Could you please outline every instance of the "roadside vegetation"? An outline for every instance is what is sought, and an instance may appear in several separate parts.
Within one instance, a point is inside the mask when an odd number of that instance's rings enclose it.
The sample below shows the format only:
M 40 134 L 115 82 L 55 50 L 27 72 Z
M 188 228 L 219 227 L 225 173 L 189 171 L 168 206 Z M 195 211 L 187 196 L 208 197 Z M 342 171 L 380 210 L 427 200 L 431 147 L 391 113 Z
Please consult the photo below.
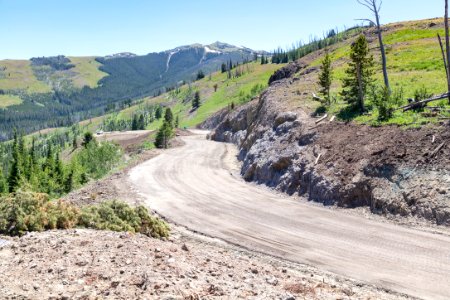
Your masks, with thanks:
M 377 27 L 369 28 L 362 33 L 339 45 L 325 49 L 324 54 L 313 60 L 310 66 L 320 68 L 319 78 L 317 82 L 319 94 L 313 97 L 319 102 L 315 113 L 319 115 L 327 113 L 345 121 L 352 120 L 357 122 L 376 126 L 387 125 L 398 125 L 412 127 L 418 127 L 431 123 L 437 123 L 450 119 L 450 106 L 445 96 L 425 104 L 419 104 L 424 100 L 447 92 L 446 70 L 438 40 L 436 36 L 445 34 L 441 19 L 388 25 L 387 30 L 383 30 L 383 41 L 386 52 L 386 70 L 384 71 L 382 56 L 379 45 L 379 39 L 373 39 L 373 35 L 378 33 Z
M 0 234 L 15 236 L 20 236 L 28 232 L 60 229 L 83 228 L 87 228 L 125 232 L 140 233 L 150 237 L 159 238 L 167 237 L 169 233 L 169 229 L 167 224 L 158 218 L 150 216 L 147 209 L 141 206 L 134 208 L 125 203 L 117 201 L 104 202 L 98 205 L 90 205 L 80 208 L 60 200 L 51 200 L 47 194 L 33 192 L 20 189 L 14 193 L 4 196 L 0 198 Z
M 27 143 L 24 137 L 16 133 L 13 141 L 8 144 L 1 144 L 0 153 L 3 158 L 0 167 L 0 234 L 15 235 L 22 235 L 27 232 L 80 227 L 91 228 L 103 230 L 126 231 L 139 233 L 158 238 L 166 237 L 169 232 L 167 224 L 157 218 L 150 216 L 147 210 L 141 206 L 134 208 L 125 203 L 118 201 L 109 202 L 79 208 L 73 205 L 57 199 L 62 196 L 82 186 L 92 180 L 100 179 L 118 166 L 122 157 L 122 150 L 117 146 L 108 142 L 97 142 L 92 133 L 86 131 L 83 135 L 75 125 L 71 130 L 41 138 L 31 137 L 31 142 Z M 64 158 L 60 157 L 63 151 L 70 151 L 70 155 Z

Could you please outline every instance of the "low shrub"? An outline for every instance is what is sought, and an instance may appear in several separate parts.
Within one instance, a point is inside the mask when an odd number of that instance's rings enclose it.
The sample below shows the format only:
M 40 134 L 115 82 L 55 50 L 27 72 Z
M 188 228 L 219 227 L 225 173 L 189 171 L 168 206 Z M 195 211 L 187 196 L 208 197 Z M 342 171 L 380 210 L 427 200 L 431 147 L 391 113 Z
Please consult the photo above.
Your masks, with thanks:
M 377 108 L 378 114 L 378 121 L 384 121 L 389 120 L 393 115 L 394 109 L 400 105 L 403 98 L 403 90 L 401 89 L 390 92 L 387 87 L 379 87 L 373 86 L 370 91 L 371 103 Z
M 148 211 L 145 207 L 141 206 L 134 208 L 131 207 L 125 203 L 117 201 L 109 201 L 97 205 L 87 206 L 82 209 L 79 221 L 81 226 L 91 228 L 103 230 L 124 231 L 139 233 L 156 238 L 168 237 L 169 229 L 166 223 L 159 219 L 149 215 Z
M 66 229 L 74 227 L 78 222 L 79 212 L 77 208 L 61 201 L 50 201 L 47 194 L 29 192 L 29 191 L 18 190 L 15 194 L 11 194 L 0 199 L 0 233 L 13 236 L 22 235 L 27 232 L 34 231 L 40 231 L 56 229 Z
M 0 198 L 0 234 L 15 236 L 21 236 L 27 232 L 36 231 L 41 231 L 57 229 L 68 229 L 78 227 L 90 228 L 102 230 L 121 231 L 125 231 L 144 234 L 150 237 L 159 238 L 168 237 L 169 233 L 169 227 L 165 222 L 158 218 L 151 216 L 146 208 L 142 206 L 134 208 L 123 202 L 117 201 L 104 202 L 98 205 L 94 205 L 86 206 L 80 209 L 75 206 L 60 200 L 56 201 L 50 201 L 47 194 L 37 193 L 22 190 L 18 190 L 16 193 Z

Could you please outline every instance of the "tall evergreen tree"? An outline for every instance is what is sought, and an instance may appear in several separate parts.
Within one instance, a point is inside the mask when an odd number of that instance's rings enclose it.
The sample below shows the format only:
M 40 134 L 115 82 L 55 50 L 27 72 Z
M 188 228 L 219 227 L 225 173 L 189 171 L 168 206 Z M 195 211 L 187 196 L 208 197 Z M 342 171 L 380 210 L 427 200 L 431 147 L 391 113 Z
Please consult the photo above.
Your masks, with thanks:
M 145 130 L 145 119 L 143 114 L 142 113 L 139 117 L 138 124 L 138 129 L 141 130 Z
M 133 114 L 132 124 L 131 128 L 133 131 L 138 130 L 138 118 L 136 114 L 134 116 Z
M 13 159 L 11 167 L 8 178 L 8 182 L 9 192 L 12 193 L 16 191 L 19 187 L 21 183 L 23 174 L 23 171 L 21 167 L 22 165 L 21 159 L 22 159 L 20 151 L 20 144 L 17 132 L 16 130 L 14 133 L 13 149 L 12 156 Z
M 74 169 L 72 168 L 71 167 L 68 173 L 67 177 L 64 182 L 64 190 L 67 194 L 68 193 L 74 189 L 75 182 Z
M 89 132 L 85 132 L 83 137 L 82 146 L 86 148 L 87 148 L 88 144 L 92 142 L 96 142 L 95 141 L 94 137 L 92 133 L 88 131 Z
M 158 121 L 162 116 L 163 110 L 161 105 L 159 105 L 156 110 L 155 113 L 155 117 Z
M 194 97 L 193 101 L 192 102 L 192 106 L 194 109 L 198 109 L 200 106 L 201 105 L 200 100 L 200 92 L 198 91 L 196 91 Z
M 162 125 L 158 131 L 158 132 L 155 139 L 155 146 L 158 148 L 168 148 L 170 139 L 173 135 L 173 129 L 170 123 L 165 120 Z
M 332 72 L 331 59 L 329 53 L 327 52 L 325 57 L 322 62 L 321 71 L 319 75 L 319 86 L 321 87 L 320 92 L 325 98 L 327 102 L 328 106 L 329 104 L 330 106 L 331 100 L 330 92 L 332 83 L 333 76 Z
M 72 149 L 75 150 L 78 148 L 77 138 L 75 134 L 72 141 Z
M 0 195 L 6 193 L 8 191 L 7 184 L 5 178 L 3 174 L 3 169 L 0 165 Z
M 364 100 L 369 86 L 373 81 L 373 77 L 374 73 L 373 69 L 374 65 L 374 61 L 373 57 L 370 53 L 368 43 L 364 35 L 360 35 L 357 39 L 351 46 L 351 50 L 350 55 L 351 61 L 346 72 L 347 77 L 343 79 L 343 90 L 341 94 L 348 103 L 357 107 L 361 113 L 365 110 Z
M 168 107 L 165 112 L 164 120 L 173 126 L 173 114 L 170 108 Z

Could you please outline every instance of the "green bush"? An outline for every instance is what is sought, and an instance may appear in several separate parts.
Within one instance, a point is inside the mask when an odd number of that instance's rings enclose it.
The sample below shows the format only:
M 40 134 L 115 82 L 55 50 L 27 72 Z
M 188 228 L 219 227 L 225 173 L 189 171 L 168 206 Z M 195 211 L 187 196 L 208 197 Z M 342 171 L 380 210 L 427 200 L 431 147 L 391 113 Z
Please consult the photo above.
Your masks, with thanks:
M 40 231 L 56 229 L 66 229 L 74 227 L 77 223 L 79 213 L 77 208 L 61 201 L 50 201 L 47 194 L 28 192 L 29 191 L 18 190 L 15 194 L 11 194 L 0 199 L 0 233 L 14 236 L 23 234 L 30 231 Z
M 380 87 L 372 86 L 370 91 L 371 103 L 377 108 L 378 114 L 378 121 L 385 121 L 392 118 L 393 113 L 395 108 L 398 107 L 403 99 L 403 90 L 395 90 L 391 92 L 385 87 Z
M 145 235 L 157 238 L 167 237 L 169 233 L 168 225 L 160 219 L 150 216 L 146 208 L 142 206 L 140 206 L 133 208 L 123 202 L 115 201 L 109 201 L 93 206 L 88 206 L 83 208 L 79 219 L 79 225 L 85 227 L 103 230 L 122 231 L 126 231 L 145 234 Z
M 141 206 L 134 208 L 125 203 L 117 201 L 106 202 L 98 205 L 91 205 L 80 209 L 75 206 L 60 200 L 58 201 L 50 201 L 47 194 L 18 190 L 15 194 L 11 194 L 6 197 L 0 198 L 0 234 L 15 236 L 21 236 L 27 232 L 60 229 L 68 229 L 76 227 L 93 228 L 93 229 L 117 231 L 125 231 L 144 234 L 150 237 L 159 238 L 167 237 L 169 234 L 169 227 L 164 221 L 150 215 L 145 207 Z
M 111 143 L 105 142 L 100 144 L 89 142 L 85 148 L 74 157 L 74 163 L 81 165 L 84 169 L 92 178 L 97 179 L 101 178 L 105 175 L 116 166 L 122 156 L 122 153 L 119 147 Z

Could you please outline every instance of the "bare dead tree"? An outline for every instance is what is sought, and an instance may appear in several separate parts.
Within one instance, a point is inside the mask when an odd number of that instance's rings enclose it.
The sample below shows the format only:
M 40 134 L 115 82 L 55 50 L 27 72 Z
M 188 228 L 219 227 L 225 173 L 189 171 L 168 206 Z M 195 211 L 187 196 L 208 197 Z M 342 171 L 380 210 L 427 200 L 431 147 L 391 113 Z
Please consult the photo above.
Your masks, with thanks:
M 446 47 L 447 65 L 447 67 L 449 62 L 450 64 L 450 37 L 449 33 L 448 8 L 448 0 L 445 0 L 445 21 L 444 19 L 445 25 L 445 33 Z M 448 73 L 447 75 L 447 79 L 449 96 L 448 99 L 450 105 L 450 77 Z
M 384 43 L 383 42 L 381 25 L 380 24 L 380 15 L 379 13 L 381 9 L 382 4 L 382 0 L 378 1 L 379 0 L 357 0 L 358 3 L 364 6 L 370 10 L 374 14 L 375 18 L 375 22 L 369 18 L 365 19 L 360 19 L 358 20 L 368 21 L 371 23 L 376 24 L 379 43 L 382 61 L 382 64 L 384 80 L 385 85 L 389 91 L 391 91 L 389 81 L 387 69 L 387 61 Z
M 439 33 L 437 35 L 443 59 L 443 61 L 446 73 L 447 79 L 448 81 L 449 75 L 448 64 L 446 56 L 446 52 L 443 45 L 442 40 L 442 39 Z

